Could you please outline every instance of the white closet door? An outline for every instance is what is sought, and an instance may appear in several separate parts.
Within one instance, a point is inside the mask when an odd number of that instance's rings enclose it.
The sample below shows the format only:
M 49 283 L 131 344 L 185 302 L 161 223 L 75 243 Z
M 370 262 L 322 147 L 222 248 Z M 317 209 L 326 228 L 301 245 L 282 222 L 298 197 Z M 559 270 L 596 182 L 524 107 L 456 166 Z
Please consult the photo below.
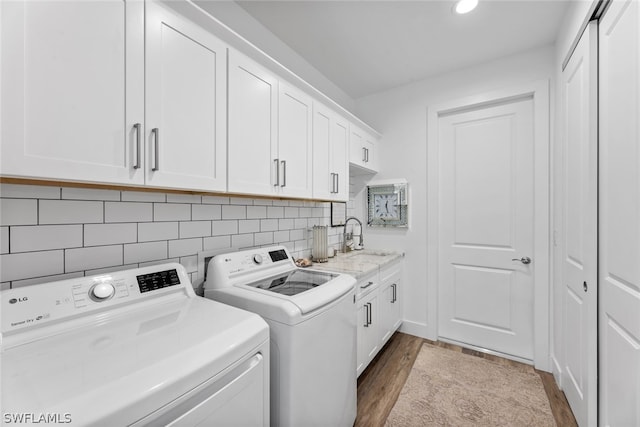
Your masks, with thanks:
M 599 424 L 603 426 L 640 426 L 640 4 L 637 0 L 613 1 L 601 21 L 599 29 L 599 98 L 599 136 L 599 359 Z
M 562 75 L 563 116 L 564 134 L 564 206 L 563 283 L 562 355 L 562 387 L 579 426 L 595 426 L 597 421 L 597 148 L 597 24 L 594 20 L 585 30 Z

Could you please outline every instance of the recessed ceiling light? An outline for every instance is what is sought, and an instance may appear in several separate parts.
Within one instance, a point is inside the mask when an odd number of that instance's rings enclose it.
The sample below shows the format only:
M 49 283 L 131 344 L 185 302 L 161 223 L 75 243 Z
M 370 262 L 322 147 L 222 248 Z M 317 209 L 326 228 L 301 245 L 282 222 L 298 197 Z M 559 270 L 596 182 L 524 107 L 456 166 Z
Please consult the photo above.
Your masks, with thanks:
M 473 10 L 477 6 L 478 2 L 478 0 L 459 0 L 455 5 L 454 9 L 456 13 L 461 14 L 465 14 Z

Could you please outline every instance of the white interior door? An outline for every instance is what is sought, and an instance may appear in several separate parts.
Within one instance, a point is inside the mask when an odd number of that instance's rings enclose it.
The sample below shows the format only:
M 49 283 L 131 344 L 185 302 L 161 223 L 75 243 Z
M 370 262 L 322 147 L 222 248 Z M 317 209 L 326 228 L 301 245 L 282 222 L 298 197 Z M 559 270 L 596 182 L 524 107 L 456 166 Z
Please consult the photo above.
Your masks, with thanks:
M 440 219 L 439 312 L 438 334 L 442 338 L 532 361 L 534 344 L 533 325 L 533 265 L 527 262 L 533 255 L 534 168 L 533 101 L 531 96 L 515 100 L 511 99 L 443 115 L 438 119 L 440 163 Z
M 597 201 L 597 24 L 594 20 L 585 30 L 562 75 L 564 138 L 564 196 L 563 201 L 564 225 L 564 238 L 562 262 L 563 276 L 563 306 L 562 333 L 563 349 L 562 386 L 579 426 L 597 425 Z
M 600 23 L 599 32 L 599 254 L 599 426 L 640 426 L 640 126 L 640 4 L 637 0 L 613 1 Z

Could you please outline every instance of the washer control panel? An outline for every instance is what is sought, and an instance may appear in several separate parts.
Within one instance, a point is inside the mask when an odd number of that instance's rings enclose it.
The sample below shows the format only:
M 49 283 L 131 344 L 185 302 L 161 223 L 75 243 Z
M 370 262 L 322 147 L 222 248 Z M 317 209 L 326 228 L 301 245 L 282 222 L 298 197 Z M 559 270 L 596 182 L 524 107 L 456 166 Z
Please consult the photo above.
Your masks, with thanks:
M 2 334 L 19 330 L 85 314 L 112 309 L 125 304 L 140 302 L 160 294 L 180 292 L 196 297 L 185 268 L 176 262 L 160 265 L 72 279 L 23 287 L 2 291 L 0 296 L 1 328 Z

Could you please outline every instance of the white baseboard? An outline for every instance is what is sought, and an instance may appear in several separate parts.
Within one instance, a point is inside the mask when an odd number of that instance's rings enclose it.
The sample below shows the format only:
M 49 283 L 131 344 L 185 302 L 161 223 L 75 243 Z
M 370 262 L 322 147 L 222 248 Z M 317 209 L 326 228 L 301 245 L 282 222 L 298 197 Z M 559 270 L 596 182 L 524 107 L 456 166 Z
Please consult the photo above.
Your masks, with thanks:
M 429 333 L 428 327 L 426 324 L 404 320 L 399 330 L 401 332 L 416 336 L 422 338 L 428 339 L 433 341 L 437 340 L 437 336 L 431 336 Z
M 557 384 L 559 389 L 561 390 L 563 389 L 562 384 L 562 370 L 561 366 L 559 362 L 555 357 L 553 354 L 551 357 L 552 369 L 551 373 L 552 373 Z

